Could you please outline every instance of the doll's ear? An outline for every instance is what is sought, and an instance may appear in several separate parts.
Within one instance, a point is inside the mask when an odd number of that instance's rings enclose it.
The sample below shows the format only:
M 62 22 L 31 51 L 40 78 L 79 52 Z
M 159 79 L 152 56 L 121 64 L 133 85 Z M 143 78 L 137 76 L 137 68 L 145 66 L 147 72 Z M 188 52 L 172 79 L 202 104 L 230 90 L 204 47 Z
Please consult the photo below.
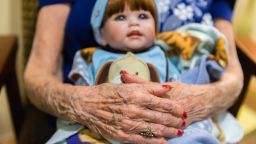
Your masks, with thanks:
M 149 63 L 147 63 L 150 73 L 150 81 L 155 82 L 160 82 L 160 78 L 156 68 L 154 67 L 155 66 Z
M 100 29 L 100 43 L 102 46 L 106 46 L 107 44 L 106 38 L 104 37 L 106 37 L 103 29 Z
M 97 74 L 95 80 L 95 85 L 97 85 L 107 82 L 108 78 L 108 75 L 110 67 L 112 63 L 112 61 L 108 61 L 110 62 L 105 63 L 100 69 Z

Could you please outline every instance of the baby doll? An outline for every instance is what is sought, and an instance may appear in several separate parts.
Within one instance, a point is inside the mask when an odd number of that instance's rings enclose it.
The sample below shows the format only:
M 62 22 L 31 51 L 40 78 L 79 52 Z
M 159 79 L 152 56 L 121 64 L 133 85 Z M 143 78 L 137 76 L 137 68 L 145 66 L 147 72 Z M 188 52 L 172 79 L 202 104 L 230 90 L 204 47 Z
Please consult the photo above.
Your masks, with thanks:
M 227 62 L 224 39 L 220 33 L 214 28 L 194 24 L 183 27 L 174 32 L 169 32 L 157 36 L 161 41 L 156 41 L 157 29 L 158 29 L 157 20 L 156 2 L 153 0 L 97 0 L 94 7 L 91 20 L 91 24 L 93 28 L 96 41 L 102 46 L 95 48 L 86 48 L 77 52 L 74 58 L 73 67 L 69 75 L 76 85 L 87 85 L 91 86 L 107 82 L 121 83 L 119 72 L 126 71 L 148 81 L 153 81 L 162 83 L 169 81 L 181 81 L 187 83 L 196 83 L 198 84 L 207 83 L 218 80 Z M 50 143 L 64 142 L 69 143 L 79 143 L 83 142 L 92 143 L 121 143 L 112 139 L 103 137 L 92 132 L 85 127 L 76 123 L 59 121 L 60 128 L 52 138 L 47 142 Z M 211 134 L 213 125 L 211 119 L 206 120 L 195 123 L 185 128 L 182 137 L 183 130 L 179 130 L 180 137 L 169 138 L 168 142 L 173 143 L 201 143 L 206 140 L 210 143 L 219 143 L 215 136 Z M 146 132 L 142 130 L 139 135 L 147 137 L 153 137 L 154 133 L 150 131 Z

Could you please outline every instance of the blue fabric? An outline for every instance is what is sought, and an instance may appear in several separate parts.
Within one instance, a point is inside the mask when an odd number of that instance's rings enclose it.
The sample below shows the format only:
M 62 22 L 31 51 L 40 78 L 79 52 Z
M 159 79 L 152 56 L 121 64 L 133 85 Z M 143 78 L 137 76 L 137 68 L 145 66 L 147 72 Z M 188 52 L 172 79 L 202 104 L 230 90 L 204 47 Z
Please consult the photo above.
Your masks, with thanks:
M 90 21 L 91 15 L 95 0 L 40 0 L 39 4 L 39 8 L 41 8 L 48 5 L 62 3 L 71 3 L 72 7 L 68 18 L 65 31 L 64 44 L 64 48 L 63 52 L 64 58 L 63 74 L 65 82 L 71 82 L 67 77 L 71 69 L 72 65 L 72 61 L 76 51 L 82 48 L 94 46 L 98 46 L 94 38 L 92 29 L 90 25 Z M 232 11 L 233 3 L 235 3 L 231 0 L 193 0 L 195 1 L 187 0 L 158 0 L 159 4 L 163 3 L 164 5 L 158 5 L 162 8 L 160 10 L 167 9 L 167 11 L 161 14 L 160 25 L 160 30 L 163 31 L 172 30 L 179 27 L 184 24 L 194 22 L 201 23 L 203 22 L 208 23 L 212 22 L 211 21 L 211 13 L 214 17 L 214 18 L 219 17 L 230 19 L 230 13 L 224 9 L 227 8 L 226 4 L 228 4 Z M 185 3 L 186 6 L 190 5 L 195 8 L 192 20 L 180 21 L 177 16 L 172 16 L 173 12 L 172 9 L 176 8 L 181 3 Z M 210 10 L 211 4 L 215 4 L 216 11 L 213 11 L 213 7 L 210 14 Z
M 197 63 L 193 69 L 192 69 L 180 76 L 179 80 L 185 83 L 192 84 L 204 84 L 213 82 L 219 79 L 220 79 L 221 75 L 224 71 L 215 61 L 208 60 L 208 55 L 204 55 Z
M 220 18 L 225 19 L 231 21 L 232 17 L 232 13 L 233 5 L 232 6 L 229 2 L 231 1 L 221 0 L 214 0 L 210 9 L 210 13 L 212 14 L 213 19 Z
M 172 1 L 166 0 L 159 0 L 160 3 L 162 3 L 162 4 L 158 4 L 163 8 L 159 10 L 161 14 L 160 21 L 160 27 L 161 27 L 160 31 L 166 31 L 173 30 L 185 24 L 194 22 L 199 23 L 207 23 L 212 24 L 212 19 L 209 10 L 213 0 L 170 0 Z
M 234 1 L 228 0 L 174 0 L 159 0 L 160 19 L 160 30 L 161 32 L 166 31 L 173 30 L 185 24 L 194 22 L 199 23 L 207 24 L 209 25 L 213 25 L 213 20 L 216 18 L 222 18 L 231 21 L 232 15 L 232 10 L 234 5 Z
M 73 4 L 66 26 L 66 33 L 64 39 L 64 52 L 63 50 L 64 58 L 64 77 L 64 81 L 66 82 L 70 82 L 68 78 L 67 77 L 69 72 L 70 72 L 72 65 L 73 58 L 75 54 L 76 51 L 82 48 L 86 47 L 95 46 L 96 44 L 95 40 L 94 39 L 92 29 L 90 25 L 90 22 L 91 12 L 95 2 L 94 0 L 75 0 L 77 1 Z
M 92 144 L 89 142 L 81 142 L 81 140 L 79 138 L 78 134 L 74 134 L 74 135 L 69 138 L 68 137 L 67 144 Z
M 90 22 L 94 32 L 94 36 L 97 42 L 100 44 L 100 29 L 104 15 L 106 7 L 108 3 L 108 0 L 99 0 L 95 3 L 91 17 L 91 21 Z
M 183 136 L 174 138 L 168 140 L 168 144 L 219 144 L 221 143 L 208 132 L 198 128 L 193 127 L 189 127 L 184 130 L 184 132 Z
M 64 3 L 72 3 L 76 0 L 40 0 L 39 3 L 39 9 L 43 7 L 43 6 L 55 4 Z

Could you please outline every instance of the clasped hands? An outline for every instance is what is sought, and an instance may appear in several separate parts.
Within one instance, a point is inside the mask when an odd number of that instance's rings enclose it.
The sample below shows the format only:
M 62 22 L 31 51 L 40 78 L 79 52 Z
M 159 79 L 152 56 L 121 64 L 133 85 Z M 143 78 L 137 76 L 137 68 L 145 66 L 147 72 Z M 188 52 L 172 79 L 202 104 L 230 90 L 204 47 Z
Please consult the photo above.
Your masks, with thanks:
M 105 137 L 128 143 L 146 143 L 148 144 L 163 143 L 167 142 L 165 138 L 171 138 L 181 136 L 185 127 L 195 119 L 189 119 L 189 110 L 187 111 L 188 106 L 187 104 L 189 99 L 184 99 L 183 97 L 177 98 L 182 94 L 185 87 L 192 88 L 187 85 L 182 87 L 182 83 L 178 84 L 173 83 L 174 87 L 169 84 L 162 84 L 150 82 L 147 82 L 135 76 L 130 75 L 124 71 L 121 75 L 124 84 L 118 84 L 106 83 L 99 85 L 85 88 L 81 86 L 77 87 L 76 95 L 73 96 L 71 101 L 74 113 L 76 115 L 74 120 L 86 126 L 95 132 Z

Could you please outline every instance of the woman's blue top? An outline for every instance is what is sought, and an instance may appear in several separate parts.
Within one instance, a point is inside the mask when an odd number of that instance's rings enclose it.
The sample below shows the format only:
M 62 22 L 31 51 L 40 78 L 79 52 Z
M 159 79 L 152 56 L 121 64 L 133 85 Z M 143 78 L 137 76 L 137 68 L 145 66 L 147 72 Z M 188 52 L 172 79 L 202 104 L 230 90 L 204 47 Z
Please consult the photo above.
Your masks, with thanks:
M 230 21 L 232 17 L 232 11 L 234 4 L 234 0 L 158 0 L 159 2 L 158 6 L 162 8 L 159 9 L 160 16 L 159 20 L 160 24 L 160 32 L 164 31 L 173 30 L 178 27 L 187 23 L 192 23 L 192 22 L 209 24 L 211 25 L 213 24 L 212 20 L 219 18 L 226 19 Z M 39 8 L 49 5 L 63 3 L 67 3 L 71 4 L 71 10 L 66 23 L 65 30 L 63 54 L 64 61 L 63 64 L 63 74 L 65 82 L 70 82 L 67 76 L 71 69 L 74 56 L 77 50 L 87 47 L 98 46 L 94 38 L 92 29 L 90 25 L 90 19 L 95 0 L 39 0 Z

